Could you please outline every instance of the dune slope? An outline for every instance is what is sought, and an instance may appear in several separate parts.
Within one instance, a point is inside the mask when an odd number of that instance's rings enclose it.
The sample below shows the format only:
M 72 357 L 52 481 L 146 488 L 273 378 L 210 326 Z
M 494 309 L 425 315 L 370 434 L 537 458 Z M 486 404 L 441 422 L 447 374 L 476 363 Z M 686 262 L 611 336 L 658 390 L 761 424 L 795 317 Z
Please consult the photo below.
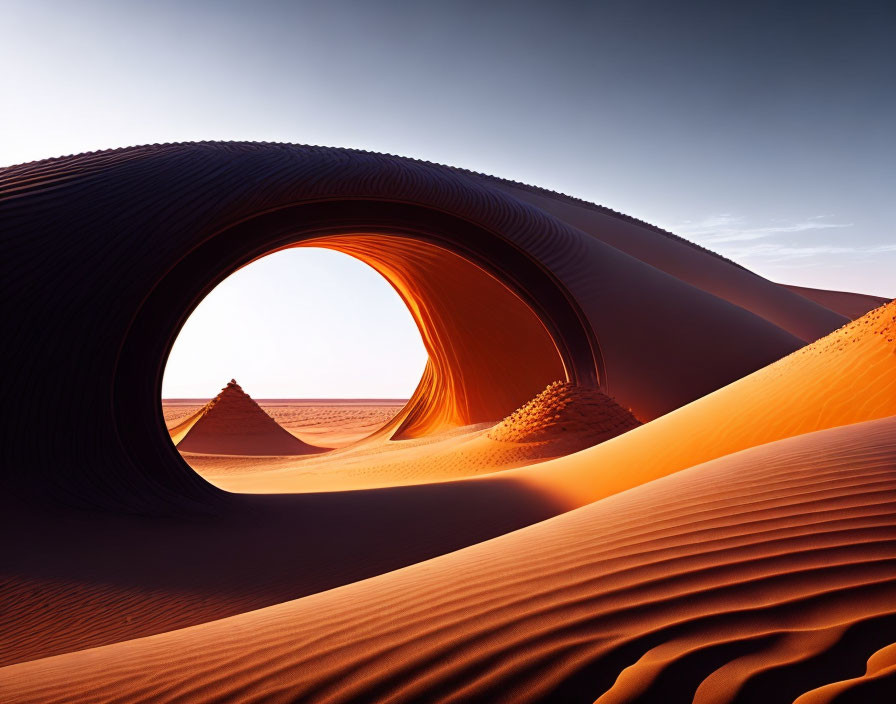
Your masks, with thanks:
M 23 506 L 0 495 L 0 666 L 192 626 L 316 593 L 393 570 L 492 538 L 556 515 L 564 509 L 548 497 L 497 477 L 486 485 L 454 482 L 360 491 L 283 495 L 232 495 L 225 511 L 205 516 L 139 516 Z
M 172 440 L 181 451 L 210 453 L 226 455 L 302 455 L 318 453 L 327 450 L 303 442 L 283 428 L 260 407 L 235 381 L 231 380 L 216 397 L 194 414 L 169 430 Z
M 775 363 L 648 424 L 582 452 L 542 464 L 506 471 L 507 475 L 551 494 L 575 507 L 709 460 L 773 441 L 823 429 L 896 415 L 896 300 L 873 311 Z
M 864 294 L 803 287 L 792 285 L 780 284 L 785 288 L 840 314 L 850 319 L 855 319 L 884 304 L 888 303 L 891 299 Z
M 333 491 L 430 482 L 499 471 L 504 478 L 520 482 L 571 509 L 705 461 L 759 445 L 807 432 L 896 415 L 896 301 L 875 310 L 793 354 L 684 407 L 595 446 L 567 456 L 534 465 L 532 454 L 515 464 L 494 448 L 527 447 L 518 443 L 487 443 L 488 437 L 480 437 L 439 451 L 393 445 L 395 451 L 364 454 L 359 447 L 353 456 L 335 455 L 307 460 L 283 459 L 271 472 L 253 472 L 253 477 L 214 477 L 215 482 L 231 491 Z
M 487 435 L 492 439 L 505 442 L 528 442 L 565 440 L 569 446 L 578 449 L 599 443 L 639 426 L 637 419 L 608 396 L 595 389 L 584 388 L 558 381 L 550 384 L 547 388 L 490 430 Z
M 691 242 L 643 222 L 615 213 L 594 204 L 529 186 L 487 179 L 502 190 L 551 214 L 587 234 L 683 282 L 753 313 L 778 326 L 806 342 L 812 342 L 846 322 L 841 311 L 769 281 L 737 264 Z
M 313 596 L 196 627 L 104 647 L 6 667 L 0 670 L 0 694 L 5 701 L 182 701 L 213 698 L 249 701 L 442 701 L 697 702 L 755 701 L 765 691 L 784 701 L 836 682 L 863 676 L 868 658 L 892 643 L 896 621 L 896 417 L 791 438 L 700 465 L 539 524 L 424 563 Z

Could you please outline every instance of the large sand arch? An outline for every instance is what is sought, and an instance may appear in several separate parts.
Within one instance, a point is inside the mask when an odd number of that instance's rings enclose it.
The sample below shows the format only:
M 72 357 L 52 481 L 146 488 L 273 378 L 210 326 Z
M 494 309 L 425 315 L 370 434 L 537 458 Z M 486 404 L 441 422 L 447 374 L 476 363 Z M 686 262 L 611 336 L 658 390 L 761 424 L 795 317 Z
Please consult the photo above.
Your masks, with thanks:
M 347 150 L 276 144 L 195 143 L 148 146 L 70 156 L 0 170 L 0 201 L 8 256 L 3 257 L 2 293 L 7 305 L 10 336 L 8 398 L 21 412 L 4 430 L 5 478 L 13 489 L 79 504 L 148 511 L 180 504 L 207 505 L 224 496 L 185 467 L 168 440 L 158 400 L 164 363 L 179 328 L 199 300 L 233 270 L 273 250 L 326 236 L 373 235 L 425 242 L 460 256 L 497 280 L 533 312 L 550 337 L 567 378 L 600 385 L 644 420 L 658 416 L 736 379 L 798 348 L 800 339 L 767 319 L 618 249 L 498 187 L 499 181 L 455 169 L 392 156 Z M 453 369 L 453 375 L 431 378 L 431 390 L 416 402 L 427 411 L 412 418 L 404 431 L 425 432 L 432 418 L 448 418 L 441 410 L 457 398 L 450 381 L 464 370 Z M 806 313 L 843 319 L 803 298 Z M 634 222 L 609 210 L 604 215 Z
M 452 427 L 499 420 L 556 379 L 567 379 L 586 386 L 607 385 L 599 345 L 581 310 L 550 272 L 495 234 L 462 219 L 414 205 L 368 201 L 336 200 L 284 208 L 239 224 L 223 237 L 240 244 L 260 235 L 276 249 L 305 246 L 326 247 L 360 259 L 384 276 L 403 298 L 418 327 L 429 356 L 423 378 L 405 409 L 384 429 L 392 438 L 413 437 Z

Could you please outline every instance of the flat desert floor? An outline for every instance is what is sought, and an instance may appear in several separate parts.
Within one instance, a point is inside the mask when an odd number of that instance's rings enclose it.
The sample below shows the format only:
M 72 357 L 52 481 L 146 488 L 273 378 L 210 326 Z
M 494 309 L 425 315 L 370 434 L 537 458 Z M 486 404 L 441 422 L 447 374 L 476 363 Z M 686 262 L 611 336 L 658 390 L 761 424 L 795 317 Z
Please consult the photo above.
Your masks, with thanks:
M 353 443 L 377 431 L 395 416 L 405 406 L 406 400 L 398 399 L 256 399 L 262 409 L 283 427 L 297 437 L 313 445 L 330 448 L 339 448 Z M 172 399 L 163 401 L 163 412 L 166 425 L 170 428 L 202 408 L 211 399 Z

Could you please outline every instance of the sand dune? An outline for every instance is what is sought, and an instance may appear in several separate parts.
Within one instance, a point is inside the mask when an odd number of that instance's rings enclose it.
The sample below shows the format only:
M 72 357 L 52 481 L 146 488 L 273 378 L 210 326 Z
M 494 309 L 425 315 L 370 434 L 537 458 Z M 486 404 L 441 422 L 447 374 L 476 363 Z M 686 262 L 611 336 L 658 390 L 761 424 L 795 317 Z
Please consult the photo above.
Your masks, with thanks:
M 865 672 L 860 676 L 826 685 L 806 693 L 795 700 L 794 704 L 825 704 L 853 702 L 860 704 L 871 702 L 885 702 L 891 700 L 896 689 L 896 643 L 892 643 L 873 654 L 868 660 Z
M 896 302 L 891 302 L 779 361 L 655 421 L 580 453 L 535 466 L 510 470 L 507 474 L 576 507 L 711 459 L 795 435 L 888 416 L 896 414 Z
M 892 299 L 858 293 L 834 291 L 781 284 L 783 287 L 851 319 L 855 319 L 880 306 L 887 303 Z
M 495 440 L 518 443 L 544 441 L 565 441 L 574 450 L 597 444 L 626 432 L 640 425 L 636 418 L 612 399 L 599 391 L 557 381 L 553 383 L 529 402 L 488 431 L 488 437 Z
M 606 242 L 506 189 L 508 182 L 418 160 L 351 150 L 282 144 L 208 142 L 141 146 L 11 166 L 0 172 L 0 206 L 14 255 L 2 260 L 2 295 L 9 302 L 10 328 L 20 332 L 14 365 L 23 372 L 7 382 L 7 398 L 28 411 L 10 431 L 7 481 L 18 493 L 56 497 L 59 501 L 116 510 L 167 510 L 168 504 L 209 505 L 223 498 L 161 447 L 157 404 L 164 360 L 188 314 L 227 274 L 276 249 L 299 245 L 365 248 L 396 276 L 390 281 L 418 297 L 407 299 L 427 340 L 438 341 L 440 361 L 472 346 L 483 352 L 471 367 L 428 376 L 427 391 L 412 410 L 430 418 L 459 418 L 460 424 L 500 420 L 555 378 L 598 386 L 644 421 L 655 418 L 760 368 L 800 347 L 801 341 L 836 327 L 843 319 L 816 306 L 828 319 L 798 336 L 769 319 Z M 505 401 L 481 418 L 466 411 L 477 389 L 520 357 L 519 346 L 507 345 L 506 335 L 470 335 L 455 321 L 464 318 L 464 286 L 484 290 L 489 277 L 537 318 L 528 337 L 549 336 L 555 359 L 544 378 L 535 378 L 523 397 L 495 390 Z M 459 296 L 457 314 L 429 318 L 424 312 L 452 310 L 454 300 L 424 284 L 455 256 L 464 259 L 469 277 L 445 284 Z M 609 222 L 648 230 L 670 257 L 697 249 L 683 240 L 594 205 Z M 408 242 L 447 253 L 442 259 L 407 264 Z M 504 321 L 481 304 L 478 319 L 500 333 Z M 67 433 L 51 443 L 43 430 L 51 419 Z M 729 263 L 712 275 L 720 282 L 737 266 Z M 73 341 L 67 356 L 48 340 Z M 39 296 L 32 294 L 37 276 L 48 279 Z M 814 304 L 793 294 L 803 311 Z M 48 399 L 45 411 L 29 399 Z M 108 435 L 118 440 L 99 444 L 95 438 Z M 82 267 L 70 266 L 76 254 Z M 62 469 L 75 463 L 79 472 Z
M 379 433 L 342 451 L 298 461 L 288 458 L 249 459 L 191 454 L 184 457 L 195 470 L 218 486 L 229 491 L 255 493 L 327 491 L 434 482 L 488 474 L 568 455 L 624 433 L 640 425 L 632 415 L 600 391 L 556 381 L 497 425 L 481 424 L 412 440 L 391 441 L 387 435 Z
M 873 297 L 781 286 L 657 227 L 593 204 L 470 171 L 388 155 L 301 145 L 211 142 L 144 146 L 47 160 L 0 169 L 0 204 L 10 256 L 0 259 L 0 289 L 14 334 L 4 391 L 11 418 L 4 425 L 0 527 L 0 701 L 652 702 L 889 701 L 896 684 L 896 302 L 834 330 L 876 303 Z M 188 315 L 226 275 L 275 250 L 320 245 L 353 255 L 381 272 L 407 304 L 431 358 L 409 404 L 364 441 L 345 415 L 307 438 L 294 409 L 266 413 L 233 383 L 208 405 L 160 416 L 158 398 L 166 358 Z M 324 454 L 312 445 L 330 434 L 345 446 Z M 165 428 L 200 473 L 192 472 L 169 441 Z
M 25 609 L 5 628 L 13 657 L 29 653 L 36 657 L 203 622 L 347 583 L 482 540 L 674 472 L 705 455 L 775 439 L 776 434 L 810 431 L 817 425 L 848 423 L 885 413 L 895 404 L 893 348 L 891 304 L 776 365 L 668 416 L 567 458 L 463 481 L 340 493 L 274 497 L 241 497 L 220 519 L 165 521 L 109 517 L 91 522 L 36 514 L 33 535 L 48 535 L 8 564 L 12 574 L 7 593 Z M 477 440 L 512 446 L 485 438 L 483 429 L 472 440 L 463 434 L 441 441 L 400 441 L 398 447 L 417 442 L 401 472 L 384 473 L 397 483 L 431 482 L 441 463 L 453 472 L 459 456 L 448 451 L 451 442 L 466 452 Z M 376 458 L 376 452 L 320 470 L 320 478 L 356 488 L 346 477 L 360 477 Z M 270 490 L 275 473 L 251 472 L 243 478 L 246 491 Z M 307 489 L 315 482 L 289 469 L 282 471 L 280 488 Z M 7 518 L 18 527 L 32 525 L 27 518 L 7 511 Z M 104 544 L 101 561 L 81 546 Z M 157 546 L 174 543 L 178 550 L 167 547 L 160 564 Z M 150 611 L 135 608 L 137 600 L 155 605 Z M 392 528 L 402 537 L 393 543 L 388 537 Z M 414 525 L 412 546 L 406 526 Z M 327 540 L 305 538 L 308 531 Z M 158 569 L 170 575 L 160 582 Z M 283 462 L 318 462 L 313 458 Z M 282 561 L 285 553 L 297 561 Z
M 311 597 L 184 630 L 0 669 L 0 691 L 6 701 L 176 701 L 233 697 L 248 701 L 506 701 L 623 702 L 647 700 L 713 702 L 754 701 L 770 691 L 783 702 L 820 687 L 862 676 L 869 658 L 892 643 L 896 616 L 896 417 L 806 435 L 760 447 L 678 473 L 529 528 L 418 565 Z
M 0 665 L 83 649 L 207 622 L 340 586 L 474 544 L 556 515 L 564 507 L 514 482 L 496 478 L 484 484 L 453 482 L 362 491 L 276 495 L 232 495 L 225 506 L 212 514 L 155 516 L 85 512 L 54 507 L 28 507 L 0 495 L 0 533 L 3 557 L 0 572 Z
M 443 481 L 500 472 L 570 509 L 711 459 L 790 436 L 896 414 L 896 301 L 876 310 L 791 355 L 685 407 L 586 450 L 571 455 L 560 434 L 552 441 L 528 444 L 495 442 L 480 428 L 446 437 L 425 439 L 421 444 L 389 442 L 382 437 L 372 445 L 358 445 L 350 451 L 305 459 L 258 463 L 212 458 L 190 458 L 191 465 L 218 485 L 234 492 L 333 491 Z
M 497 187 L 548 212 L 593 237 L 683 282 L 753 313 L 778 326 L 806 342 L 811 342 L 828 333 L 845 322 L 842 312 L 825 304 L 764 279 L 739 265 L 693 243 L 640 221 L 613 213 L 590 203 L 536 188 L 504 182 Z
M 224 455 L 304 455 L 323 452 L 327 449 L 307 444 L 284 429 L 252 400 L 235 381 L 231 380 L 218 395 L 199 410 L 168 430 L 173 442 L 181 451 L 209 453 Z

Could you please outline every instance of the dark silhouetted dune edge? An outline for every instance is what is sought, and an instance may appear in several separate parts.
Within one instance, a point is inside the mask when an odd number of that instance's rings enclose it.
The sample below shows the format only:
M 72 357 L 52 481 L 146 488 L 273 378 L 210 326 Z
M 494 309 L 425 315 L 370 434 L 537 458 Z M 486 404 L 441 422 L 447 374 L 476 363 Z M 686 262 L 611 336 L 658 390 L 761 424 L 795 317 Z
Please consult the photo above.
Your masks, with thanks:
M 199 700 L 368 702 L 425 701 L 683 701 L 710 702 L 759 701 L 767 691 L 783 702 L 837 682 L 862 678 L 868 660 L 896 638 L 896 417 L 799 436 L 732 455 L 669 476 L 525 529 L 417 565 L 309 597 L 192 628 L 12 666 L 0 670 L 0 693 L 5 701 L 192 701 Z
M 178 702 L 211 701 L 407 702 L 805 702 L 896 701 L 896 301 L 873 309 L 874 297 L 780 286 L 655 226 L 584 201 L 469 171 L 384 154 L 288 144 L 203 142 L 136 147 L 78 155 L 0 169 L 0 211 L 10 256 L 0 259 L 0 291 L 9 313 L 8 373 L 0 503 L 0 702 Z M 277 457 L 269 472 L 223 472 L 233 484 L 214 486 L 188 467 L 170 441 L 159 403 L 165 360 L 187 316 L 224 277 L 268 253 L 293 246 L 325 246 L 359 258 L 384 275 L 413 312 L 431 360 L 408 404 L 377 433 L 320 458 Z M 172 430 L 176 443 L 249 468 L 258 448 L 288 455 L 313 450 L 234 389 L 229 401 L 194 410 Z M 554 460 L 530 448 L 550 443 L 556 430 L 603 443 Z M 529 398 L 557 378 L 583 389 L 587 418 L 559 397 Z M 495 440 L 485 429 L 511 413 Z
M 30 536 L 28 544 L 13 543 L 7 550 L 3 598 L 17 608 L 0 615 L 0 662 L 18 662 L 191 626 L 343 585 L 479 542 L 715 458 L 793 435 L 896 414 L 896 338 L 892 334 L 896 304 L 888 304 L 786 359 L 671 414 L 590 449 L 538 465 L 452 482 L 432 483 L 426 468 L 442 458 L 421 456 L 416 464 L 416 486 L 299 495 L 234 497 L 228 511 L 217 517 L 159 519 L 107 515 L 23 514 L 4 511 L 8 537 L 25 530 Z M 334 487 L 349 485 L 337 467 L 332 467 Z
M 781 284 L 781 286 L 838 313 L 851 319 L 855 319 L 893 299 L 864 294 L 804 287 L 792 285 Z

